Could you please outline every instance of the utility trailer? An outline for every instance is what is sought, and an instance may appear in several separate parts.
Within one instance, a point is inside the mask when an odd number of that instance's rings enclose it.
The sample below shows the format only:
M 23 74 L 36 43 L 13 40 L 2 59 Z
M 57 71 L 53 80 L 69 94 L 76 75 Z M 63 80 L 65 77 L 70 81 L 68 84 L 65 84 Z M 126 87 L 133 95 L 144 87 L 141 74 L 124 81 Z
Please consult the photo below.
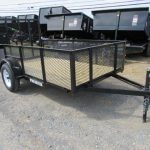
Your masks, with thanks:
M 48 15 L 64 14 L 72 13 L 71 12 L 71 11 L 67 9 L 68 8 L 61 6 L 57 6 L 59 7 L 50 7 L 40 8 L 39 13 L 39 21 L 41 30 L 42 36 L 46 36 L 44 37 L 48 36 L 47 33 L 47 21 L 48 21 L 46 17 Z
M 140 53 L 145 52 L 146 56 L 150 56 L 150 17 L 149 8 L 127 8 L 129 9 L 124 9 L 106 10 L 102 10 L 94 11 L 92 12 L 94 16 L 94 23 L 93 28 L 94 34 L 96 39 L 105 39 L 113 40 L 111 39 L 120 40 L 126 40 L 127 42 L 126 48 L 127 52 L 127 54 L 134 53 Z
M 103 41 L 81 40 L 50 40 L 48 41 L 44 41 L 43 47 L 23 46 L 6 45 L 2 45 L 4 50 L 5 58 L 1 61 L 0 66 L 3 81 L 7 89 L 12 92 L 16 92 L 19 88 L 21 79 L 24 78 L 28 80 L 33 83 L 42 87 L 48 85 L 48 84 L 57 86 L 67 90 L 75 94 L 78 89 L 85 87 L 87 87 L 90 91 L 107 93 L 114 94 L 119 94 L 139 96 L 144 96 L 144 105 L 143 121 L 146 122 L 147 111 L 149 106 L 150 100 L 150 92 L 149 88 L 150 80 L 150 69 L 147 71 L 146 82 L 145 86 L 118 75 L 118 73 L 124 71 L 125 49 L 125 41 Z M 108 78 L 113 77 L 138 88 L 140 90 L 136 90 L 106 89 L 98 88 L 94 87 L 94 84 Z
M 89 17 L 83 13 L 67 13 L 69 14 L 64 14 L 48 15 L 46 16 L 47 20 L 47 28 L 48 36 L 49 34 L 52 39 L 71 39 L 90 39 L 92 38 L 93 20 Z

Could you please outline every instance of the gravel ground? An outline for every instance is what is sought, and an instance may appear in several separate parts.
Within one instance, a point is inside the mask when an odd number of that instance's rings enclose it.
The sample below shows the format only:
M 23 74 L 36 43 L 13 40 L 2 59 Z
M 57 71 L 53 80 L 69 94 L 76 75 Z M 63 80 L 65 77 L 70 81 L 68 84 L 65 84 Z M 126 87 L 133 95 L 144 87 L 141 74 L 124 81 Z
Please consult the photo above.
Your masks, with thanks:
M 0 150 L 101 150 L 129 150 L 150 150 L 150 115 L 146 124 L 142 124 L 142 108 L 143 98 L 139 97 L 106 94 L 94 93 L 83 89 L 73 96 L 60 89 L 53 87 L 41 88 L 35 85 L 30 84 L 26 82 L 22 85 L 20 91 L 15 94 L 6 90 L 0 77 L 1 92 L 0 90 Z M 150 61 L 150 58 L 140 57 L 134 57 L 127 58 L 127 66 L 126 64 L 124 75 L 130 78 L 134 76 L 134 80 L 143 83 L 145 78 L 145 71 Z M 127 85 L 120 82 L 112 78 L 110 78 L 96 85 L 101 87 L 132 88 Z

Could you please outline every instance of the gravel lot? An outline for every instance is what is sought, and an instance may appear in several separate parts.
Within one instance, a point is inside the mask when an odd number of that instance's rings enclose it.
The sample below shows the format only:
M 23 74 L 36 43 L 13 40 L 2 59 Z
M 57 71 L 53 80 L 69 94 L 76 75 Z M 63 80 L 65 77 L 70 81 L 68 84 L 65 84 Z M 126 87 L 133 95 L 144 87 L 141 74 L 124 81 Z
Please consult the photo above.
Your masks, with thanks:
M 53 87 L 41 88 L 35 85 L 30 84 L 26 82 L 22 85 L 20 91 L 15 94 L 6 90 L 0 77 L 1 92 L 0 90 L 0 150 L 104 150 L 128 150 L 126 149 L 135 150 L 150 150 L 150 115 L 148 115 L 148 122 L 145 124 L 142 123 L 142 110 L 143 98 L 139 97 L 105 94 L 94 93 L 83 89 L 73 96 L 60 89 Z M 127 63 L 123 75 L 139 82 L 144 83 L 145 79 L 145 73 L 149 63 L 150 63 L 150 58 L 138 56 L 127 57 L 126 63 Z M 119 88 L 132 88 L 112 78 L 99 83 L 97 86 Z

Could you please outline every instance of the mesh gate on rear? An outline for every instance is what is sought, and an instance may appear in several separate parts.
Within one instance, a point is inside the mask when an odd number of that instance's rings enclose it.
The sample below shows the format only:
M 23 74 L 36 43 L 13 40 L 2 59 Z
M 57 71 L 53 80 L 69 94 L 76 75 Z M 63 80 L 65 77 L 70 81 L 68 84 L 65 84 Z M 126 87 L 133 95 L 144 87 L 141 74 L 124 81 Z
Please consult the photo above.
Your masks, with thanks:
M 76 52 L 75 55 L 75 70 L 76 82 L 76 86 L 80 85 L 89 81 L 89 51 L 87 50 L 88 51 L 84 51 Z
M 114 70 L 114 60 L 115 46 L 113 45 L 109 46 L 101 47 L 94 48 L 92 49 L 93 57 L 93 79 L 95 79 L 101 76 Z
M 19 47 L 5 47 L 6 53 L 8 55 L 19 58 L 20 56 L 19 51 Z

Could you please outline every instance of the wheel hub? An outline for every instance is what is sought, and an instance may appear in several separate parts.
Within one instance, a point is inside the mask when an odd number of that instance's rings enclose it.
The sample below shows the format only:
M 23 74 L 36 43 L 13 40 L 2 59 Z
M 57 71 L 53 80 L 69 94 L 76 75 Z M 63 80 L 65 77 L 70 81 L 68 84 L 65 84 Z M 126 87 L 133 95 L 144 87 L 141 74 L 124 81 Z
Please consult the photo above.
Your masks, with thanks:
M 4 81 L 6 85 L 6 86 L 10 88 L 11 86 L 11 81 L 10 76 L 7 70 L 5 70 L 7 69 L 3 70 L 3 75 Z

